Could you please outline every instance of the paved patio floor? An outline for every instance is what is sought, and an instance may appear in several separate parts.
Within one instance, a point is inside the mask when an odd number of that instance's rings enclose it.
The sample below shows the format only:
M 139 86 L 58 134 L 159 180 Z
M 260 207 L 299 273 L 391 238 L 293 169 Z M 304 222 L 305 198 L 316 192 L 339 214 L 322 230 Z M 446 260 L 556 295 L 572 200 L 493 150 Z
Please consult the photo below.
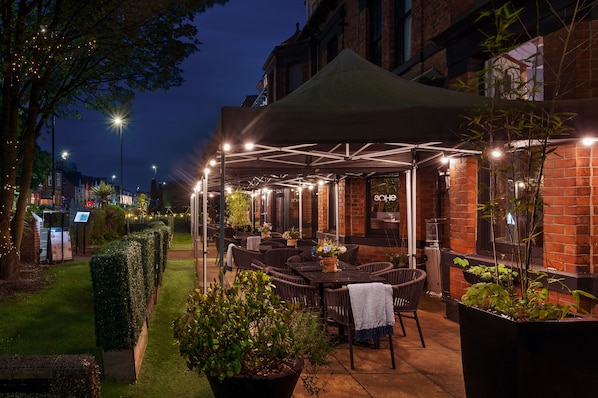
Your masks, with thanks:
M 343 397 L 359 398 L 363 397 L 384 398 L 389 397 L 462 398 L 466 397 L 461 363 L 459 325 L 445 317 L 445 304 L 438 298 L 429 296 L 422 292 L 418 313 L 426 345 L 422 347 L 415 322 L 411 319 L 404 319 L 407 336 L 403 336 L 398 319 L 395 325 L 395 333 L 393 338 L 396 363 L 396 369 L 391 368 L 390 352 L 387 340 L 382 341 L 380 349 L 363 346 L 354 346 L 355 371 L 350 368 L 348 343 L 341 343 L 336 346 L 334 356 L 329 366 L 318 368 L 319 384 L 324 386 L 325 392 L 319 395 L 326 398 Z M 208 283 L 217 277 L 215 262 L 216 250 L 213 246 L 208 249 L 209 255 L 206 263 Z M 302 398 L 310 396 L 299 381 L 294 393 L 293 398 Z M 200 285 L 203 278 L 203 269 L 202 258 L 198 258 Z M 231 280 L 235 272 L 228 272 L 227 279 Z

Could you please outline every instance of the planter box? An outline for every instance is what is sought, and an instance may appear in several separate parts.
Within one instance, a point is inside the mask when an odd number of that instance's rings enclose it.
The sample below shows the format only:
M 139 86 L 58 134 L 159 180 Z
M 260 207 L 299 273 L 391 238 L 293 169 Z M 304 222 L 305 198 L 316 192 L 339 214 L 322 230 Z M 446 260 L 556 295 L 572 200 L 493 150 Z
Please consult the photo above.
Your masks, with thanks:
M 105 378 L 111 380 L 124 380 L 132 382 L 137 380 L 148 342 L 148 327 L 147 322 L 144 322 L 143 328 L 136 344 L 135 347 L 128 349 L 102 351 L 103 366 Z
M 515 322 L 497 315 L 459 303 L 459 316 L 461 332 L 461 345 L 464 380 L 468 398 L 515 397 L 596 397 L 596 385 L 595 378 L 598 373 L 598 320 L 594 318 L 574 318 L 558 321 L 528 322 Z

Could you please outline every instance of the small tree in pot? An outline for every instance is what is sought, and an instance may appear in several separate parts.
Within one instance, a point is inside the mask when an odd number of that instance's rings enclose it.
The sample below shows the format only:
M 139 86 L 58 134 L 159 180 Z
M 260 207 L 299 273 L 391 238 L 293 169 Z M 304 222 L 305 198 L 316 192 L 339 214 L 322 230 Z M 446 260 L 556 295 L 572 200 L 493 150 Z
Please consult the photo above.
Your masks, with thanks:
M 571 134 L 568 124 L 574 115 L 557 111 L 558 100 L 540 103 L 534 100 L 542 88 L 535 76 L 523 76 L 509 54 L 520 40 L 514 34 L 516 25 L 521 22 L 523 9 L 515 9 L 508 2 L 498 8 L 484 12 L 480 18 L 488 18 L 494 22 L 495 33 L 487 35 L 483 45 L 489 58 L 486 68 L 480 72 L 473 85 L 477 89 L 484 87 L 493 98 L 477 114 L 468 118 L 468 135 L 464 138 L 480 150 L 480 163 L 489 183 L 480 190 L 479 216 L 488 221 L 492 257 L 489 270 L 495 281 L 477 283 L 468 288 L 459 307 L 463 368 L 467 397 L 593 396 L 593 379 L 598 370 L 595 359 L 598 354 L 598 346 L 584 337 L 598 333 L 598 321 L 573 317 L 575 306 L 550 299 L 548 284 L 561 282 L 538 264 L 534 265 L 534 251 L 542 247 L 543 229 L 544 196 L 543 191 L 546 160 L 557 155 L 558 148 L 554 140 Z M 570 23 L 563 19 L 563 30 L 569 33 L 591 8 L 579 1 L 572 2 Z M 511 266 L 518 275 L 517 282 L 504 285 L 500 283 L 501 267 Z M 524 63 L 537 65 L 542 51 L 539 47 Z M 572 291 L 573 297 L 596 298 L 584 292 Z M 559 93 L 560 70 L 556 69 L 555 93 Z M 545 377 L 549 374 L 567 383 L 552 383 Z M 570 43 L 565 41 L 563 60 Z M 501 252 L 499 243 L 508 249 Z M 545 68 L 554 66 L 544 62 Z M 466 264 L 459 258 L 456 263 Z
M 187 312 L 174 321 L 174 337 L 179 346 L 181 355 L 187 359 L 187 366 L 201 375 L 206 375 L 216 397 L 238 396 L 251 397 L 290 397 L 301 372 L 305 361 L 310 366 L 325 365 L 332 348 L 319 313 L 286 306 L 274 292 L 271 277 L 262 272 L 245 271 L 238 274 L 232 286 L 227 288 L 219 284 L 211 284 L 206 295 L 197 290 L 188 297 Z M 304 379 L 308 391 L 319 392 L 310 376 Z M 242 395 L 236 395 L 231 389 L 241 387 Z M 290 382 L 283 381 L 288 377 Z

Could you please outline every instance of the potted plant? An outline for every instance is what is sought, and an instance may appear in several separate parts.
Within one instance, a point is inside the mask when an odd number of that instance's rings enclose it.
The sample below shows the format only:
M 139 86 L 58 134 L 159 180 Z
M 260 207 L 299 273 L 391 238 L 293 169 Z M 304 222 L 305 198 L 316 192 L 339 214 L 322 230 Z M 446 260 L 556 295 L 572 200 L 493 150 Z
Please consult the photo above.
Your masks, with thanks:
M 312 248 L 312 256 L 320 258 L 321 263 L 323 272 L 337 272 L 338 258 L 339 255 L 347 251 L 346 247 L 337 243 L 326 239 L 322 242 Z
M 408 257 L 406 253 L 397 253 L 387 252 L 385 255 L 387 261 L 392 263 L 394 266 L 394 268 L 403 268 L 408 267 L 407 258 Z
M 271 236 L 272 226 L 272 225 L 266 222 L 265 222 L 257 228 L 263 238 L 268 238 Z
M 282 237 L 287 240 L 287 246 L 294 246 L 296 247 L 298 239 L 300 239 L 301 236 L 299 230 L 294 227 L 291 227 L 291 228 L 283 233 Z
M 206 376 L 216 397 L 290 397 L 305 363 L 310 366 L 326 364 L 328 355 L 333 351 L 319 313 L 286 306 L 274 292 L 271 277 L 260 271 L 244 271 L 237 275 L 231 287 L 212 283 L 205 295 L 197 289 L 188 297 L 187 312 L 174 321 L 174 336 L 182 356 L 186 358 L 188 368 Z M 308 390 L 318 392 L 317 386 L 309 383 Z M 305 384 L 312 381 L 312 376 L 303 378 Z
M 235 229 L 243 232 L 251 226 L 249 215 L 251 207 L 251 200 L 250 196 L 238 189 L 225 196 L 226 204 L 229 215 L 228 220 Z
M 483 12 L 481 18 L 491 18 L 495 23 L 496 35 L 487 35 L 483 45 L 491 60 L 472 85 L 492 89 L 495 95 L 476 115 L 468 117 L 466 140 L 479 149 L 480 155 L 479 163 L 488 176 L 489 183 L 480 193 L 481 200 L 478 206 L 480 217 L 488 221 L 493 258 L 487 263 L 471 267 L 461 258 L 454 262 L 465 266 L 464 272 L 490 276 L 490 281 L 476 283 L 469 287 L 459 306 L 462 362 L 467 397 L 590 396 L 594 394 L 594 378 L 598 371 L 598 344 L 586 338 L 598 334 L 598 321 L 584 317 L 579 305 L 559 301 L 560 293 L 571 293 L 575 300 L 596 298 L 580 290 L 568 292 L 561 280 L 534 263 L 534 244 L 542 239 L 542 222 L 544 203 L 542 186 L 546 159 L 558 150 L 551 139 L 565 135 L 570 131 L 565 122 L 574 116 L 541 107 L 529 98 L 540 89 L 535 78 L 529 76 L 517 80 L 514 66 L 503 54 L 514 47 L 513 25 L 518 23 L 522 9 L 516 10 L 508 2 L 497 9 Z M 499 232 L 507 236 L 509 253 L 499 251 Z M 549 284 L 556 284 L 557 294 L 550 296 Z M 562 382 L 550 382 L 551 376 Z M 508 279 L 516 274 L 518 279 Z

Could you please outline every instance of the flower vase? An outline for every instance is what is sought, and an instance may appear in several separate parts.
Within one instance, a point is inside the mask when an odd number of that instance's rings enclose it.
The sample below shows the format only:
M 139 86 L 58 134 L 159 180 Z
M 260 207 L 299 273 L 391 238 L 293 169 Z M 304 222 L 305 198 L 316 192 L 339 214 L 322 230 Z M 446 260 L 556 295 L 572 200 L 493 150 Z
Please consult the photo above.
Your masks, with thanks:
M 266 232 L 262 232 L 261 235 L 262 238 L 270 238 L 271 236 L 271 232 L 269 231 L 264 231 Z
M 338 270 L 337 266 L 338 262 L 338 258 L 336 257 L 322 257 L 320 261 L 320 263 L 322 267 L 322 272 L 337 272 Z
M 297 243 L 298 239 L 287 239 L 287 246 L 297 247 Z

